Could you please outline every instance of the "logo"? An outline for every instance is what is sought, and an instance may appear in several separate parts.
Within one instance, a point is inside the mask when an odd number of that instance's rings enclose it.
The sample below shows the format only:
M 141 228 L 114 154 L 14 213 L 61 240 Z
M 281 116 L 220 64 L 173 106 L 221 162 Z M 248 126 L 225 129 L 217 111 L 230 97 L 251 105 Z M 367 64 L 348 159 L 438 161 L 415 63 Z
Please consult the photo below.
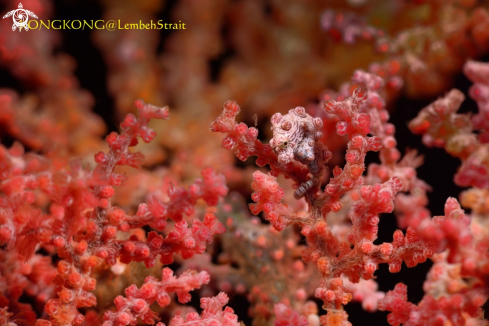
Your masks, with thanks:
M 99 30 L 104 29 L 109 31 L 120 30 L 145 30 L 178 29 L 186 29 L 186 24 L 180 21 L 177 23 L 166 23 L 162 20 L 153 21 L 153 20 L 144 22 L 140 19 L 139 22 L 127 23 L 122 23 L 121 20 L 81 20 L 77 19 L 73 20 L 58 19 L 52 20 L 39 20 L 37 15 L 32 12 L 23 8 L 23 4 L 19 3 L 18 8 L 7 13 L 2 17 L 4 19 L 12 16 L 13 22 L 12 31 L 16 31 L 18 29 L 20 33 L 23 29 L 27 31 L 32 30 L 50 29 L 57 30 L 76 30 L 95 29 Z M 34 19 L 29 20 L 30 16 Z
M 28 20 L 28 16 L 30 16 L 37 19 L 38 18 L 33 12 L 23 9 L 23 5 L 19 2 L 18 9 L 10 11 L 10 12 L 3 16 L 3 19 L 7 18 L 11 16 L 13 17 L 13 21 L 12 30 L 14 31 L 18 28 L 20 33 L 23 28 L 27 31 L 29 30 Z

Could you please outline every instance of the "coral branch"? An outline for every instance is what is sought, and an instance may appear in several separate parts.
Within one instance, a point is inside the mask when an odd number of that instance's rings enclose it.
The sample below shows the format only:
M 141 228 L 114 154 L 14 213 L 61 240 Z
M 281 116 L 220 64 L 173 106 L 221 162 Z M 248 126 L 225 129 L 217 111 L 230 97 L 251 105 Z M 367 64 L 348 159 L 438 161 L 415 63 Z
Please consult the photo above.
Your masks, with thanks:
M 148 324 L 153 324 L 154 320 L 158 320 L 157 314 L 149 308 L 152 303 L 156 301 L 160 307 L 165 307 L 169 305 L 171 301 L 169 294 L 174 293 L 176 294 L 180 303 L 187 303 L 191 298 L 189 292 L 200 287 L 204 284 L 208 284 L 210 280 L 210 276 L 205 272 L 186 271 L 177 278 L 169 268 L 163 268 L 162 281 L 158 281 L 153 277 L 147 277 L 140 289 L 133 285 L 125 289 L 126 298 L 119 296 L 114 300 L 116 306 L 117 312 L 107 311 L 104 316 L 104 321 L 103 326 L 109 326 L 116 325 L 120 326 L 131 325 L 136 325 L 139 319 Z
M 196 313 L 188 313 L 185 319 L 180 316 L 175 316 L 170 322 L 169 326 L 191 326 L 195 325 L 210 326 L 239 326 L 240 324 L 237 317 L 234 313 L 233 309 L 229 307 L 222 309 L 227 303 L 229 299 L 225 293 L 221 292 L 216 297 L 208 298 L 201 298 L 201 307 L 203 311 L 200 316 Z
M 271 175 L 276 177 L 282 173 L 296 182 L 298 186 L 308 181 L 307 175 L 309 171 L 306 166 L 297 161 L 279 162 L 278 157 L 274 152 L 271 145 L 262 144 L 257 138 L 258 134 L 258 130 L 253 127 L 248 127 L 243 123 L 238 124 L 235 120 L 241 109 L 235 101 L 227 101 L 224 105 L 224 109 L 220 116 L 210 125 L 211 132 L 219 132 L 229 134 L 222 141 L 223 147 L 228 150 L 237 149 L 236 154 L 239 159 L 244 161 L 250 156 L 257 156 L 256 165 L 261 166 L 270 165 L 271 171 Z

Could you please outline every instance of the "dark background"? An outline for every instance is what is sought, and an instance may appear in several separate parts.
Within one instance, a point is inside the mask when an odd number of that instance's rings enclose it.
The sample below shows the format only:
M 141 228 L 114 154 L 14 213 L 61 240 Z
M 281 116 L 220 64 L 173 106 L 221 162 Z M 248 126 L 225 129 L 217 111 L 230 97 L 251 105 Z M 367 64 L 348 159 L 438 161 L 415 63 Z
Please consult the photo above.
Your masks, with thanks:
M 456 186 L 453 181 L 453 177 L 460 164 L 459 160 L 452 157 L 446 153 L 444 149 L 433 148 L 427 149 L 421 142 L 421 137 L 412 135 L 407 127 L 407 123 L 416 116 L 418 112 L 436 98 L 428 98 L 420 100 L 414 100 L 402 97 L 397 100 L 395 110 L 391 114 L 391 122 L 396 125 L 396 137 L 402 154 L 407 147 L 416 149 L 425 156 L 425 164 L 418 169 L 418 176 L 429 184 L 434 189 L 429 194 L 429 208 L 433 215 L 443 215 L 443 209 L 446 199 L 451 196 L 457 198 L 463 189 Z M 114 118 L 114 102 L 107 90 L 106 79 L 107 69 L 100 52 L 91 42 L 91 32 L 78 30 L 60 30 L 62 37 L 61 46 L 56 50 L 70 54 L 74 57 L 77 63 L 76 75 L 82 88 L 89 90 L 97 98 L 94 111 L 104 119 L 109 130 L 115 130 L 118 123 Z M 399 281 L 408 285 L 408 300 L 414 303 L 418 303 L 424 294 L 421 286 L 432 263 L 429 261 L 414 268 L 409 269 L 404 265 L 400 272 L 396 274 L 388 273 L 388 265 L 381 265 L 376 274 L 378 278 L 379 290 L 387 292 L 392 289 Z M 70 1 L 54 1 L 55 9 L 55 19 L 78 19 L 82 17 L 86 19 L 101 19 L 103 11 L 100 5 L 93 1 L 72 0 Z M 350 322 L 354 325 L 388 325 L 386 319 L 387 312 L 379 312 L 372 314 L 364 312 L 358 303 L 351 303 L 346 306 Z M 395 217 L 391 214 L 384 214 L 381 219 L 379 227 L 379 238 L 376 243 L 392 242 L 392 233 L 397 229 Z M 464 92 L 467 98 L 460 111 L 465 112 L 477 112 L 477 107 L 474 101 L 469 98 L 467 92 L 472 83 L 460 73 L 455 79 L 455 87 Z M 0 88 L 12 88 L 22 93 L 30 90 L 21 84 L 4 68 L 0 68 Z M 251 325 L 250 320 L 246 313 L 249 305 L 244 297 L 234 296 L 229 305 L 237 312 L 246 325 Z M 167 1 L 166 6 L 158 15 L 158 19 L 169 21 L 172 9 L 177 1 Z M 213 76 L 217 76 L 222 63 L 227 55 L 209 62 Z M 158 51 L 164 50 L 165 39 L 171 34 L 171 30 L 162 30 Z M 368 154 L 367 163 L 376 161 L 375 154 Z M 6 8 L 0 3 L 0 12 L 4 12 Z M 484 57 L 482 61 L 489 61 L 489 57 Z M 485 310 L 489 309 L 486 303 Z M 233 53 L 230 48 L 228 53 Z M 196 300 L 191 300 L 197 304 Z

